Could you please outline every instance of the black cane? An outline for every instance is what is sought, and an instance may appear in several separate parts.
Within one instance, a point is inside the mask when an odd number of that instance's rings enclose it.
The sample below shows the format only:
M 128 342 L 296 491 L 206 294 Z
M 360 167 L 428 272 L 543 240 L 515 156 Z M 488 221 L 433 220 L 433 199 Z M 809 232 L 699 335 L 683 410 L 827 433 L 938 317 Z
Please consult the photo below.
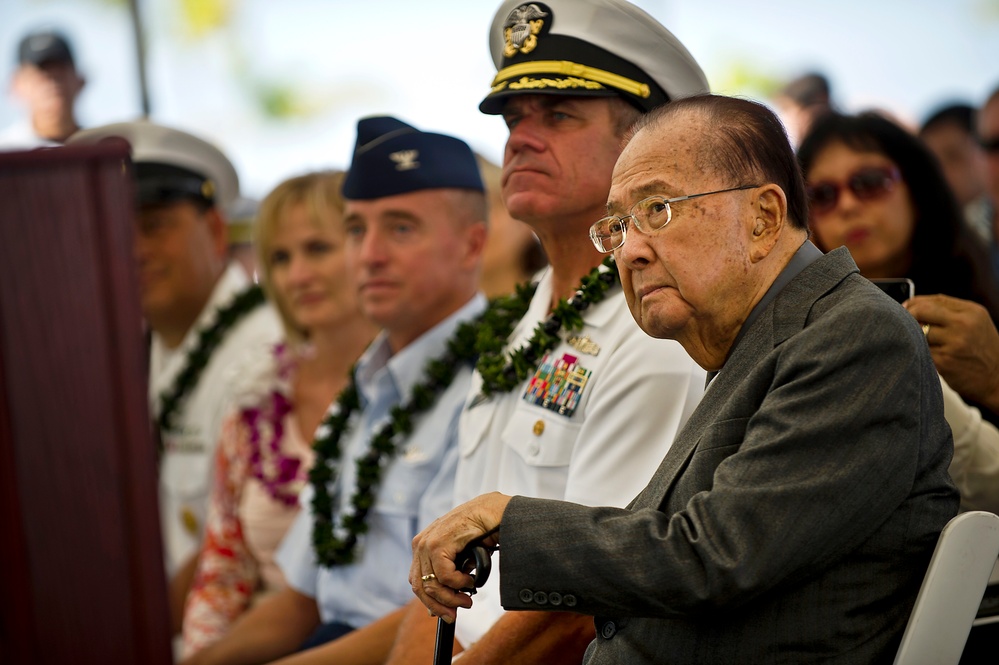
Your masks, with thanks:
M 455 560 L 455 567 L 472 576 L 473 582 L 472 587 L 460 589 L 460 591 L 473 596 L 476 589 L 482 587 L 488 579 L 491 568 L 491 549 L 477 542 L 472 543 L 458 554 Z M 452 659 L 455 624 L 446 622 L 443 618 L 438 618 L 436 640 L 433 665 L 449 665 Z

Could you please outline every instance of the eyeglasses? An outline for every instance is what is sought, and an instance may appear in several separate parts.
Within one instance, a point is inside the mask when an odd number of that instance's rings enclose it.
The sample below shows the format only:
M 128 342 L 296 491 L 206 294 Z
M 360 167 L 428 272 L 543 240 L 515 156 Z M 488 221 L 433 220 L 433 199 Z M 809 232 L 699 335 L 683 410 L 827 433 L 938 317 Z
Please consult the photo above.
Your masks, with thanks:
M 686 200 L 710 195 L 757 188 L 761 185 L 744 185 L 710 192 L 681 196 L 668 199 L 661 195 L 651 196 L 641 200 L 633 205 L 626 216 L 609 216 L 601 219 L 591 226 L 589 233 L 591 239 L 597 250 L 603 253 L 610 253 L 623 246 L 627 235 L 628 219 L 632 220 L 636 228 L 645 234 L 649 234 L 666 226 L 672 220 L 672 212 L 670 204 Z
M 999 153 L 999 135 L 991 138 L 987 138 L 983 137 L 978 140 L 983 150 L 988 153 Z
M 874 201 L 889 194 L 901 179 L 900 171 L 894 167 L 866 167 L 856 171 L 847 178 L 845 183 L 822 181 L 806 186 L 806 192 L 809 202 L 809 209 L 812 216 L 821 216 L 830 213 L 837 207 L 842 189 L 847 187 L 857 199 L 864 202 Z

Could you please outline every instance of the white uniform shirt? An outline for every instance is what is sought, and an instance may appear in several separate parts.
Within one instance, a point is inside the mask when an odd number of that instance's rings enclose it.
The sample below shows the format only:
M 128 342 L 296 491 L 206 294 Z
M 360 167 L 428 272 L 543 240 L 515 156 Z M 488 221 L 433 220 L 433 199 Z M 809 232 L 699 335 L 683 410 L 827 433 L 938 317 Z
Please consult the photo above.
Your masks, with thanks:
M 185 398 L 174 416 L 172 430 L 162 433 L 163 453 L 160 463 L 159 497 L 167 571 L 171 576 L 200 546 L 214 471 L 214 457 L 223 419 L 227 411 L 235 369 L 246 363 L 249 354 L 269 354 L 272 346 L 283 337 L 280 321 L 274 310 L 266 304 L 255 309 L 229 330 L 211 356 L 196 385 Z M 217 309 L 225 306 L 250 283 L 243 270 L 231 263 L 220 278 L 202 312 L 179 346 L 174 349 L 166 349 L 158 335 L 152 334 L 150 354 L 149 399 L 153 416 L 158 417 L 160 394 L 172 387 L 175 379 L 185 366 L 188 351 L 196 345 L 199 332 L 214 323 Z
M 481 401 L 476 400 L 483 379 L 474 373 L 469 398 L 460 420 L 459 459 L 455 489 L 455 505 L 493 490 L 507 494 L 569 501 L 587 505 L 625 506 L 644 488 L 703 393 L 705 373 L 675 341 L 651 339 L 636 325 L 620 288 L 614 288 L 605 300 L 584 310 L 584 328 L 576 333 L 561 333 L 562 343 L 550 352 L 549 358 L 564 358 L 591 372 L 574 412 L 568 417 L 524 397 L 532 382 L 530 378 L 516 390 Z M 455 625 L 458 642 L 467 647 L 479 639 L 503 615 L 498 584 L 499 558 L 496 552 L 492 562 L 493 575 L 473 599 L 473 608 L 459 611 Z M 550 272 L 544 274 L 526 315 L 512 333 L 508 350 L 525 345 L 538 323 L 547 319 L 552 290 Z
M 25 119 L 9 126 L 0 131 L 0 151 L 18 151 L 29 150 L 42 147 L 55 147 L 61 144 L 40 137 L 36 133 L 29 119 Z
M 306 487 L 301 496 L 302 509 L 281 544 L 276 559 L 290 587 L 316 600 L 323 623 L 337 622 L 359 628 L 402 606 L 413 598 L 408 576 L 412 552 L 410 543 L 417 533 L 451 507 L 457 454 L 457 421 L 471 382 L 471 367 L 464 367 L 438 399 L 434 407 L 414 420 L 414 429 L 400 453 L 386 469 L 367 519 L 368 532 L 360 538 L 355 563 L 327 568 L 317 566 L 312 541 L 312 486 Z M 459 323 L 475 317 L 486 307 L 485 298 L 480 295 L 392 357 L 384 334 L 375 340 L 357 363 L 356 379 L 363 409 L 351 417 L 338 475 L 334 488 L 335 524 L 340 525 L 340 506 L 352 510 L 350 503 L 356 484 L 356 460 L 368 451 L 371 438 L 388 420 L 387 409 L 409 398 L 413 386 L 423 380 L 427 362 L 444 354 L 446 343 Z M 372 411 L 387 415 L 372 418 Z

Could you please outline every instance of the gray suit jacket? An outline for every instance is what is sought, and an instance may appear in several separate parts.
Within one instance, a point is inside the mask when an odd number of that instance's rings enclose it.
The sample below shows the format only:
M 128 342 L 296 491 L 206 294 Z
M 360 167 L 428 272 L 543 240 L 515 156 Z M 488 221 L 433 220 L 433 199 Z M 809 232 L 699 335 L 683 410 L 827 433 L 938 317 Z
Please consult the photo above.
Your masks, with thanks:
M 627 509 L 597 508 L 518 497 L 510 502 L 502 520 L 500 575 L 503 605 L 509 609 L 568 609 L 597 616 L 597 638 L 587 653 L 588 663 L 868 663 L 891 662 L 940 529 L 957 511 L 959 497 L 947 473 L 954 446 L 944 417 L 939 382 L 920 328 L 909 314 L 859 275 L 847 250 L 837 250 L 813 262 L 787 285 L 744 334 L 645 489 Z M 655 409 L 656 395 L 633 395 Z

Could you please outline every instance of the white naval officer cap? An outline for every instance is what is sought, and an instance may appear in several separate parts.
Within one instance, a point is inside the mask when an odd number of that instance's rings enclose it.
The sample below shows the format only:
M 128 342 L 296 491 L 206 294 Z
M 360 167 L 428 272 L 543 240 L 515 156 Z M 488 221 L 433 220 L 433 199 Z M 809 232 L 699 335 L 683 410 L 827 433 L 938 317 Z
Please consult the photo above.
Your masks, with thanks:
M 163 203 L 186 198 L 194 198 L 228 211 L 239 195 L 238 175 L 230 160 L 215 146 L 203 139 L 183 131 L 144 120 L 111 124 L 81 131 L 71 136 L 67 144 L 91 144 L 114 138 L 124 139 L 131 145 L 131 157 L 135 166 L 139 205 Z
M 526 2 L 522 0 L 505 0 L 496 12 L 489 33 L 491 55 L 498 70 L 489 93 L 478 107 L 485 114 L 500 114 L 509 95 L 529 93 L 583 96 L 620 96 L 645 112 L 667 101 L 710 91 L 706 77 L 694 58 L 677 38 L 654 18 L 626 0 L 547 0 L 543 2 Z

